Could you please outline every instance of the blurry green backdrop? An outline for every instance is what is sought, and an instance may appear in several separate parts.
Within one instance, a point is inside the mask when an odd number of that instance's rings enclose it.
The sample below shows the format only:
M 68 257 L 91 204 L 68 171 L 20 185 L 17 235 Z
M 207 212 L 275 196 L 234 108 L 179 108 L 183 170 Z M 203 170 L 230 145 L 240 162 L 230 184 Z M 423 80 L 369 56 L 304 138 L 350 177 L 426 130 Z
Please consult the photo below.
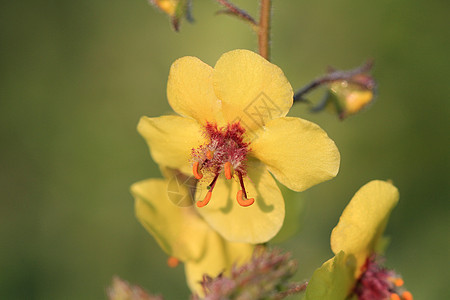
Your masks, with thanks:
M 105 290 L 114 274 L 172 299 L 185 299 L 188 293 L 184 280 L 183 268 L 169 269 L 166 265 L 166 256 L 134 218 L 133 200 L 129 193 L 129 185 L 141 179 L 160 176 L 144 142 L 135 129 L 140 115 L 156 116 L 171 112 L 164 93 L 170 64 L 180 56 L 193 55 L 212 65 L 222 53 L 237 48 L 256 50 L 256 38 L 245 24 L 226 16 L 213 16 L 218 7 L 213 1 L 194 0 L 195 25 L 183 22 L 180 33 L 173 33 L 164 14 L 155 11 L 145 0 L 49 1 L 2 1 L 0 5 L 0 194 L 0 299 L 106 299 Z M 298 280 L 307 279 L 318 266 L 332 255 L 329 245 L 329 235 L 343 208 L 360 186 L 372 179 L 392 179 L 400 189 L 401 199 L 391 218 L 387 231 L 392 239 L 387 254 L 387 264 L 402 274 L 408 287 L 418 299 L 450 299 L 449 226 L 449 55 L 450 51 L 448 17 L 449 1 L 391 1 L 319 0 L 315 1 L 274 1 L 273 22 L 272 61 L 283 69 L 294 88 L 299 88 L 324 72 L 329 65 L 344 69 L 355 67 L 368 58 L 375 58 L 374 74 L 379 84 L 379 95 L 376 103 L 368 111 L 342 122 L 330 114 L 312 115 L 300 104 L 289 113 L 319 123 L 337 143 L 342 155 L 341 171 L 336 179 L 310 189 L 301 196 L 306 202 L 306 212 L 300 233 L 280 246 L 292 252 L 299 262 Z M 258 1 L 234 1 L 255 15 Z

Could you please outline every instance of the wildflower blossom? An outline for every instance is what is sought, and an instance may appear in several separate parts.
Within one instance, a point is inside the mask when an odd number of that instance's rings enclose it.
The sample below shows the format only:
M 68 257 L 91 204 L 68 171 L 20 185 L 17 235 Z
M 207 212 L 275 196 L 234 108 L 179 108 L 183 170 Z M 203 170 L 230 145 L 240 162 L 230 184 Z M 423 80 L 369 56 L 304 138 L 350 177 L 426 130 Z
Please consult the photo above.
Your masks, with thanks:
M 382 236 L 391 211 L 397 203 L 399 196 L 397 188 L 387 182 L 375 180 L 364 185 L 354 196 L 343 212 L 337 225 L 332 231 L 331 240 L 331 248 L 336 255 L 314 272 L 306 291 L 306 300 L 320 299 L 341 300 L 347 299 L 370 300 L 412 300 L 412 295 L 402 287 L 403 281 L 397 273 L 382 267 L 378 252 L 383 241 Z
M 246 50 L 234 50 L 223 55 L 213 68 L 194 57 L 186 57 L 176 60 L 170 70 L 167 91 L 169 103 L 179 116 L 164 116 L 156 118 L 142 117 L 137 129 L 148 143 L 152 157 L 159 164 L 179 170 L 185 174 L 191 174 L 199 180 L 196 195 L 198 211 L 213 228 L 228 240 L 236 242 L 264 243 L 277 233 L 282 225 L 285 213 L 283 197 L 276 183 L 269 172 L 282 184 L 295 191 L 301 191 L 335 176 L 339 168 L 339 153 L 334 143 L 319 126 L 299 118 L 285 117 L 293 103 L 293 89 L 281 70 L 257 54 Z

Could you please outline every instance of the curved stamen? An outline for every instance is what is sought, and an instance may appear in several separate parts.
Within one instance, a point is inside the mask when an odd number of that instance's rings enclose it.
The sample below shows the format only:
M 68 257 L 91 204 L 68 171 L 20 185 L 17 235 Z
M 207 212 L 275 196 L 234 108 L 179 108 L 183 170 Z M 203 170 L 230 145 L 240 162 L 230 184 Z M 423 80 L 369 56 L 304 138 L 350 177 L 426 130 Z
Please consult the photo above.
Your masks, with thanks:
M 211 198 L 212 194 L 212 191 L 208 191 L 204 199 L 205 200 L 199 201 L 196 203 L 197 207 L 201 208 L 202 207 L 206 206 L 209 202 Z
M 254 198 L 247 198 L 247 195 L 244 184 L 243 179 L 242 173 L 238 172 L 239 181 L 242 189 L 237 192 L 237 196 L 236 197 L 237 201 L 240 205 L 244 207 L 252 205 L 254 202 L 255 201 Z
M 228 179 L 228 180 L 232 178 L 233 174 L 231 163 L 228 160 L 224 165 L 224 171 L 226 179 Z
M 236 197 L 237 201 L 241 206 L 246 207 L 252 205 L 254 202 L 255 201 L 254 198 L 245 199 L 243 198 L 244 194 L 243 190 L 239 190 Z
M 208 191 L 204 199 L 205 200 L 199 201 L 195 204 L 200 208 L 206 206 L 209 202 L 211 200 L 212 194 L 213 189 L 216 183 L 217 179 L 219 175 L 220 174 L 216 174 L 216 175 L 210 185 L 207 187 Z
M 193 173 L 195 178 L 199 180 L 203 177 L 203 174 L 200 172 L 199 167 L 199 162 L 197 161 L 195 161 L 193 165 Z

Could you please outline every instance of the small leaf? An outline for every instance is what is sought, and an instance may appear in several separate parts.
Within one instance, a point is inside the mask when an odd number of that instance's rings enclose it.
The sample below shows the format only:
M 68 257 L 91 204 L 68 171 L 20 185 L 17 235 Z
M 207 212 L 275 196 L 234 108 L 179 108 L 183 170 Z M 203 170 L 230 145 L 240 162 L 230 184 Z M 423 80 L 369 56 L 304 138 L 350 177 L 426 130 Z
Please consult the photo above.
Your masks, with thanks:
M 313 274 L 306 290 L 306 294 L 304 300 L 315 300 L 319 299 L 336 300 L 345 300 L 353 287 L 356 281 L 353 276 L 356 266 L 356 262 L 353 256 L 346 255 L 342 250 L 334 257 L 326 262 L 319 268 Z

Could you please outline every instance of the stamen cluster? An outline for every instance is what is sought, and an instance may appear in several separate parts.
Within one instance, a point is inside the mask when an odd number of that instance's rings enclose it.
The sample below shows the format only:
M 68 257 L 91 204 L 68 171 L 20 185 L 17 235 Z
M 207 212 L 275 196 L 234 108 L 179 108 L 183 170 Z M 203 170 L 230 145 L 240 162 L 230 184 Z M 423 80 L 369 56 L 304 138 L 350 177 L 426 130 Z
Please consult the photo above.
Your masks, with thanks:
M 219 274 L 215 279 L 204 274 L 202 285 L 205 296 L 201 299 L 197 294 L 191 299 L 196 300 L 249 299 L 275 299 L 280 300 L 303 291 L 306 289 L 306 283 L 292 282 L 290 280 L 294 275 L 297 270 L 297 262 L 291 258 L 290 253 L 283 253 L 277 249 L 266 249 L 258 246 L 249 262 L 241 266 L 234 265 L 229 275 Z
M 206 172 L 213 175 L 213 180 L 208 186 L 208 191 L 204 200 L 197 202 L 197 206 L 201 207 L 206 205 L 210 200 L 212 195 L 212 191 L 220 174 L 224 172 L 226 179 L 230 179 L 236 176 L 241 186 L 241 190 L 239 190 L 236 197 L 239 204 L 243 206 L 248 206 L 254 203 L 254 198 L 247 199 L 247 194 L 244 185 L 243 178 L 247 173 L 247 167 L 246 163 L 249 150 L 249 143 L 244 141 L 245 133 L 245 129 L 237 122 L 219 128 L 216 123 L 207 123 L 205 126 L 205 136 L 208 142 L 192 150 L 193 172 L 195 178 L 199 180 L 203 178 L 203 173 Z
M 392 270 L 389 270 L 380 265 L 379 261 L 376 256 L 368 258 L 364 267 L 365 270 L 361 276 L 355 288 L 354 293 L 358 296 L 358 300 L 374 300 L 378 299 L 387 300 L 413 300 L 412 294 L 402 288 L 404 282 L 402 278 Z

